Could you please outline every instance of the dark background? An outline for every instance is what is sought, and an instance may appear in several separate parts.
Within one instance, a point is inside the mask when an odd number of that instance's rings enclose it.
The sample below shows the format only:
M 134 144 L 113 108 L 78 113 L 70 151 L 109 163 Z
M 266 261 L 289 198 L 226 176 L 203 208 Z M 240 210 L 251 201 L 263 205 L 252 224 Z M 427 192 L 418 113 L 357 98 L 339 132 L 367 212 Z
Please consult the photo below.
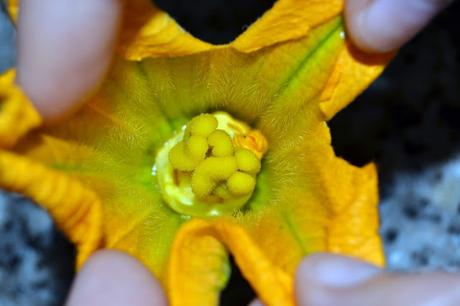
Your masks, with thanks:
M 460 32 L 460 2 L 456 2 L 440 16 L 419 36 L 403 48 L 381 78 L 349 107 L 337 115 L 330 123 L 334 148 L 338 154 L 357 166 L 373 161 L 377 163 L 380 175 L 382 232 L 389 269 L 415 271 L 430 269 L 459 270 L 460 262 L 460 195 L 453 189 L 460 189 L 460 178 L 456 174 L 460 164 L 456 162 L 460 151 Z M 19 305 L 62 305 L 73 276 L 74 249 L 56 230 L 46 214 L 27 201 L 16 196 L 3 194 L 0 198 L 0 228 L 3 234 L 0 238 L 0 306 Z M 274 1 L 264 0 L 159 0 L 158 5 L 170 13 L 188 31 L 207 42 L 224 43 L 231 41 L 270 7 Z M 235 269 L 229 286 L 224 293 L 224 305 L 243 305 L 251 299 L 252 292 Z M 14 32 L 2 16 L 0 26 L 0 71 L 14 63 Z M 442 188 L 446 189 L 445 198 L 434 197 Z

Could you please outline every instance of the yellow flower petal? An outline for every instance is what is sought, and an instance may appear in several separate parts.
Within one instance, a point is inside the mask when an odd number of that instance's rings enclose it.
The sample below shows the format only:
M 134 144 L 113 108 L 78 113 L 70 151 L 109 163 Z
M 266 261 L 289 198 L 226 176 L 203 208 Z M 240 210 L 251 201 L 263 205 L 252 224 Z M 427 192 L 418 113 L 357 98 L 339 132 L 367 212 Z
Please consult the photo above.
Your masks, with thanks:
M 294 305 L 293 285 L 292 278 L 278 268 L 264 256 L 264 251 L 260 250 L 242 228 L 230 222 L 222 220 L 208 222 L 196 219 L 184 224 L 177 234 L 171 253 L 167 278 L 167 286 L 170 305 L 175 306 L 191 306 L 198 305 L 209 306 L 218 305 L 219 293 L 223 288 L 226 282 L 228 274 L 228 265 L 224 245 L 233 256 L 243 275 L 251 284 L 265 306 Z
M 27 97 L 23 94 L 22 90 L 14 84 L 15 76 L 15 70 L 11 70 L 0 76 L 0 148 L 12 147 L 21 137 L 32 129 L 40 125 L 42 121 L 40 116 L 29 101 Z
M 69 126 L 65 126 L 43 129 L 20 142 L 15 149 L 16 154 L 25 155 L 38 165 L 43 165 L 52 172 L 69 178 L 91 188 L 101 201 L 103 214 L 101 234 L 103 243 L 98 246 L 126 251 L 139 259 L 157 275 L 162 275 L 175 232 L 182 222 L 181 217 L 163 205 L 161 195 L 152 176 L 153 155 L 137 150 L 136 145 L 143 145 L 139 138 L 133 137 L 130 130 L 125 130 L 115 123 L 110 127 L 105 120 L 112 120 L 91 109 L 84 115 L 80 114 L 69 121 Z M 18 172 L 15 167 L 1 167 L 3 174 L 13 178 L 17 175 L 28 176 L 27 172 Z M 113 151 L 114 138 L 124 142 L 124 151 Z M 40 180 L 35 181 L 39 173 L 28 181 L 30 188 L 41 189 Z M 12 185 L 0 182 L 0 185 L 8 190 L 16 191 Z M 66 233 L 73 242 L 73 229 Z M 66 198 L 61 198 L 62 207 L 67 207 Z M 50 185 L 60 183 L 60 181 L 49 181 Z M 82 254 L 78 256 L 85 259 L 87 254 Z M 53 197 L 51 188 L 49 198 Z M 59 225 L 60 219 L 54 218 Z M 68 190 L 72 194 L 78 191 Z M 25 194 L 31 198 L 35 195 Z M 50 131 L 56 131 L 53 136 Z M 102 130 L 97 127 L 105 126 Z
M 239 51 L 248 53 L 286 41 L 298 39 L 309 35 L 312 29 L 319 25 L 340 15 L 343 5 L 343 0 L 307 0 L 303 1 L 293 0 L 279 0 L 273 7 L 236 39 L 227 45 L 213 45 L 202 41 L 192 36 L 183 29 L 166 13 L 153 6 L 149 0 L 134 0 L 127 2 L 126 16 L 121 45 L 122 54 L 127 58 L 133 60 L 140 60 L 147 57 L 169 56 L 179 56 L 192 54 L 218 48 L 231 47 Z
M 19 12 L 19 0 L 7 0 L 8 8 L 8 12 L 14 22 L 17 22 L 17 20 Z
M 252 25 L 231 44 L 236 49 L 243 52 L 252 52 L 271 45 L 290 40 L 298 39 L 308 35 L 313 28 L 337 16 L 342 12 L 343 0 L 278 0 L 275 4 L 271 10 L 270 10 Z
M 210 49 L 212 45 L 195 38 L 189 34 L 183 29 L 166 13 L 157 8 L 148 0 L 130 0 L 126 1 L 124 26 L 122 31 L 120 47 L 121 53 L 128 59 L 135 60 L 139 60 L 146 57 L 171 56 L 177 56 L 190 54 L 203 51 Z
M 322 101 L 320 105 L 322 111 L 328 121 L 338 112 L 345 107 L 356 98 L 357 94 L 363 91 L 384 69 L 384 64 L 388 62 L 394 55 L 393 53 L 389 54 L 368 54 L 361 51 L 348 42 L 338 58 L 334 72 L 327 83 L 321 98 Z
M 379 235 L 379 220 L 377 207 L 378 203 L 377 176 L 375 165 L 371 164 L 360 169 L 351 166 L 346 162 L 340 159 L 336 159 L 329 165 L 335 169 L 335 173 L 328 171 L 324 171 L 322 179 L 326 187 L 332 209 L 331 216 L 328 221 L 328 235 L 327 242 L 328 250 L 332 252 L 364 259 L 376 265 L 380 266 L 384 266 L 384 259 L 382 246 Z M 370 206 L 369 203 L 374 203 L 374 206 Z
M 40 164 L 28 160 L 0 149 L 0 185 L 8 190 L 20 193 L 30 198 L 48 211 L 58 226 L 78 248 L 77 266 L 81 266 L 91 253 L 100 246 L 102 234 L 102 214 L 100 201 L 95 193 L 83 186 L 79 181 L 75 180 L 64 174 L 49 169 Z
M 374 165 L 370 165 L 363 168 L 357 168 L 334 156 L 332 149 L 326 139 L 324 143 L 305 144 L 279 156 L 268 156 L 267 187 L 271 192 L 258 203 L 253 203 L 253 212 L 242 216 L 239 221 L 247 230 L 255 242 L 270 260 L 289 274 L 294 274 L 298 263 L 303 257 L 316 252 L 333 252 L 356 257 L 378 265 L 383 265 L 383 255 L 380 238 L 378 234 L 379 226 L 377 211 L 378 200 L 377 179 Z M 325 139 L 319 132 L 314 137 Z

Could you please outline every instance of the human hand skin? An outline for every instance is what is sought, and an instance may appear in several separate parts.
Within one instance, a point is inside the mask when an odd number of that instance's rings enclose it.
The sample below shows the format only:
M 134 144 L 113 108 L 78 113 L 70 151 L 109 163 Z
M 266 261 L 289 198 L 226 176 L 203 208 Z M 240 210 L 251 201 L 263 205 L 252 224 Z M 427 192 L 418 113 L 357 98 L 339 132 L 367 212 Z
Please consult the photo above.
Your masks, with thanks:
M 295 290 L 298 306 L 398 306 L 452 306 L 460 305 L 460 275 L 444 273 L 430 273 L 408 274 L 386 272 L 374 266 L 351 258 L 327 254 L 317 254 L 305 259 L 300 265 L 297 273 Z
M 416 35 L 424 26 L 428 24 L 435 15 L 446 7 L 454 0 L 345 0 L 345 16 L 348 33 L 355 44 L 363 50 L 375 53 L 383 53 L 392 51 L 400 47 Z
M 79 273 L 74 283 L 66 305 L 69 306 L 168 306 L 160 285 L 152 276 L 148 270 L 138 261 L 129 255 L 116 251 L 100 251 L 91 256 Z
M 86 96 L 92 92 L 97 87 L 107 71 L 110 65 L 121 16 L 122 5 L 120 0 L 39 0 L 20 0 L 21 7 L 18 25 L 18 38 L 17 81 L 24 90 L 44 119 L 49 124 L 74 112 L 81 104 Z

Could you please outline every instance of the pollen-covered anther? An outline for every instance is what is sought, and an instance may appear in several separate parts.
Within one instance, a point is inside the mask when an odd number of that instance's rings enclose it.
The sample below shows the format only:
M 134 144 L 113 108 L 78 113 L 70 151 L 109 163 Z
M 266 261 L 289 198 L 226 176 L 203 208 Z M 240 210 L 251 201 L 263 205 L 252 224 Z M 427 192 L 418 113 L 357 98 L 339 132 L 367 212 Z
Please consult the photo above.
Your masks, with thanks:
M 188 124 L 186 129 L 185 136 L 193 135 L 206 137 L 216 130 L 218 123 L 217 119 L 212 115 L 208 114 L 202 114 L 192 119 L 190 123 Z
M 203 161 L 209 148 L 207 137 L 215 131 L 218 124 L 217 120 L 214 116 L 207 114 L 203 114 L 196 117 L 190 122 L 185 131 L 183 140 L 175 145 L 170 151 L 169 156 L 170 161 L 174 168 L 183 171 L 191 171 L 195 169 L 201 161 Z
M 224 201 L 232 196 L 240 197 L 250 195 L 255 187 L 256 181 L 255 177 L 260 170 L 261 164 L 256 153 L 264 153 L 263 142 L 257 140 L 258 136 L 250 131 L 247 135 L 245 144 L 249 144 L 250 148 L 234 147 L 234 141 L 226 131 L 218 128 L 219 123 L 215 116 L 208 114 L 203 114 L 194 118 L 188 125 L 185 130 L 182 141 L 178 142 L 169 152 L 169 159 L 175 171 L 189 172 L 191 176 L 191 189 L 197 198 L 218 201 Z M 259 151 L 254 152 L 255 148 Z
M 233 150 L 234 152 L 232 140 L 228 134 L 225 131 L 221 130 L 216 130 L 210 134 L 208 138 L 208 143 L 212 149 L 212 155 L 218 157 L 230 156 L 233 155 Z
M 214 190 L 219 182 L 225 181 L 237 171 L 237 167 L 236 160 L 232 155 L 227 157 L 210 157 L 205 160 L 197 167 L 192 176 L 192 190 L 199 198 L 203 198 L 210 195 Z
M 243 196 L 249 194 L 254 190 L 256 182 L 254 177 L 246 173 L 240 172 L 238 171 L 233 174 L 230 177 L 227 182 L 228 190 L 234 195 L 239 196 Z
M 208 148 L 208 144 L 206 138 L 201 136 L 196 136 L 192 135 L 185 141 L 180 142 L 173 147 L 170 152 L 169 157 L 170 161 L 174 168 L 183 171 L 191 171 L 195 169 L 201 161 L 205 159 Z
M 256 186 L 256 177 L 261 169 L 261 159 L 266 150 L 266 140 L 260 132 L 255 132 L 246 124 L 236 120 L 224 113 L 199 115 L 190 121 L 181 134 L 176 135 L 167 145 L 168 149 L 167 154 L 168 162 L 164 163 L 163 153 L 158 157 L 157 164 L 160 175 L 160 184 L 165 193 L 164 197 L 173 209 L 189 214 L 206 215 L 216 215 L 222 211 L 229 212 L 242 206 L 249 200 Z M 240 143 L 236 139 L 242 136 Z M 169 169 L 165 173 L 163 169 Z
M 242 148 L 238 148 L 235 153 L 235 157 L 238 169 L 238 170 L 246 172 L 250 174 L 256 175 L 260 170 L 261 169 L 261 165 L 260 161 L 253 152 L 247 149 Z

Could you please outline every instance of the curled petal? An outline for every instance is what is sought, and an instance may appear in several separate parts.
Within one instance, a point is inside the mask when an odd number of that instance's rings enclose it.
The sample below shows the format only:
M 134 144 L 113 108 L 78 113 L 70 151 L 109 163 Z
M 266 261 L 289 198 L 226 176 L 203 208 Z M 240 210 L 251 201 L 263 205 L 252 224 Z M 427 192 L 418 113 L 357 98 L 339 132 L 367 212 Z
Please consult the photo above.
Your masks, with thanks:
M 0 151 L 0 185 L 10 191 L 18 192 L 30 198 L 48 211 L 58 226 L 78 248 L 77 266 L 81 266 L 89 255 L 100 246 L 102 231 L 102 213 L 100 200 L 94 193 L 78 181 L 64 174 L 51 170 L 40 164 L 4 151 Z
M 228 275 L 228 263 L 225 248 L 233 255 L 238 266 L 245 277 L 253 287 L 265 306 L 286 305 L 294 305 L 293 294 L 292 278 L 270 262 L 247 234 L 244 229 L 233 223 L 222 219 L 209 222 L 195 219 L 182 226 L 177 234 L 171 253 L 167 280 L 170 302 L 172 306 L 201 305 L 205 306 L 218 305 L 219 292 L 225 286 Z
M 320 98 L 320 108 L 324 115 L 326 120 L 330 120 L 333 116 L 345 107 L 356 98 L 356 96 L 367 88 L 383 70 L 385 66 L 391 59 L 395 53 L 381 54 L 366 54 L 347 42 L 339 56 L 330 77 Z
M 343 160 L 337 158 L 331 162 L 331 167 L 334 167 L 335 173 L 324 171 L 321 178 L 328 192 L 328 200 L 331 205 L 330 216 L 327 229 L 328 230 L 327 243 L 328 250 L 332 252 L 360 258 L 379 266 L 384 266 L 384 259 L 381 241 L 378 234 L 379 224 L 378 211 L 376 208 L 378 202 L 377 179 L 377 172 L 374 164 L 369 164 L 362 168 L 355 168 Z M 373 206 L 368 204 L 373 202 Z M 339 175 L 340 180 L 336 179 Z

